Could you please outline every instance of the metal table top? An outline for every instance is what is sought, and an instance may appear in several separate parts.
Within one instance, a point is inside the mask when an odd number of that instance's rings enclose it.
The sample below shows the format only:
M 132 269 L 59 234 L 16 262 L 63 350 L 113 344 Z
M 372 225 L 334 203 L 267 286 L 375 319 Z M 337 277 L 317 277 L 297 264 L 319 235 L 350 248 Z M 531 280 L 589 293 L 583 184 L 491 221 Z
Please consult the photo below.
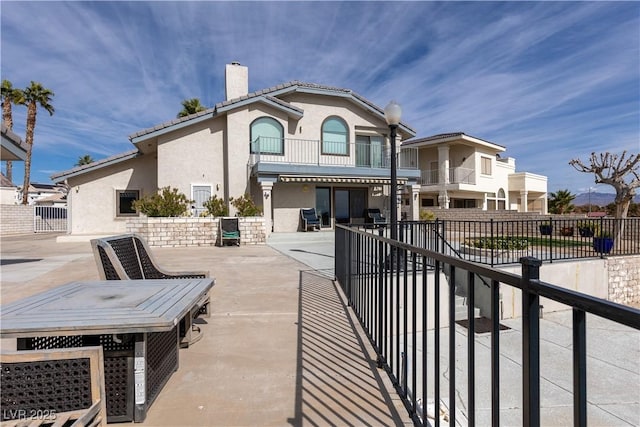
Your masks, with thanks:
M 139 280 L 117 281 L 82 281 L 69 283 L 0 307 L 0 338 L 40 336 L 89 335 L 116 333 L 129 333 L 158 332 L 171 330 L 214 285 L 214 278 L 199 279 Z

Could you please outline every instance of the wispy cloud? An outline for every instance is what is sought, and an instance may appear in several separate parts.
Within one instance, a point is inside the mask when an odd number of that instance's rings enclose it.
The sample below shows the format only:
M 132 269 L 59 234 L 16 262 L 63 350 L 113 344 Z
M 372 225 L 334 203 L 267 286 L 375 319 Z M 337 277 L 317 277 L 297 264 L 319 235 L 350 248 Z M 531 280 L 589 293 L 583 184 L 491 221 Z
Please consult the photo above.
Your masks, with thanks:
M 47 181 L 50 171 L 68 169 L 84 153 L 100 158 L 130 149 L 129 134 L 175 117 L 183 98 L 199 97 L 206 106 L 224 99 L 224 65 L 236 59 L 249 67 L 251 91 L 296 79 L 349 88 L 383 106 L 392 98 L 402 103 L 405 120 L 423 136 L 443 132 L 460 131 L 504 145 L 520 169 L 548 176 L 550 192 L 564 186 L 575 191 L 592 185 L 592 177 L 573 171 L 566 162 L 575 157 L 586 158 L 591 151 L 640 151 L 640 4 L 619 2 L 131 2 L 4 2 L 2 6 L 2 76 L 21 88 L 34 79 L 55 91 L 56 115 L 39 114 L 34 159 L 34 180 Z M 16 108 L 16 131 L 24 133 L 24 109 Z

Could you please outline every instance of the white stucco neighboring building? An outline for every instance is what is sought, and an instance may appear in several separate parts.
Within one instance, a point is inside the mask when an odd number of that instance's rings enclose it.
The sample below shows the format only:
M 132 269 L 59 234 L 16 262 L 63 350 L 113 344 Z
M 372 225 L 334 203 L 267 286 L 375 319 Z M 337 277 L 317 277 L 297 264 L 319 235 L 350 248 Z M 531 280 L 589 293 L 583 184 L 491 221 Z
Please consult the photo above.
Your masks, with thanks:
M 532 212 L 547 213 L 547 177 L 526 172 L 516 172 L 516 162 L 514 158 L 503 157 L 506 147 L 459 132 L 414 139 L 403 142 L 402 148 L 414 147 L 418 149 L 418 156 L 420 163 L 419 195 L 421 207 L 430 209 L 437 208 L 475 208 L 485 210 L 509 210 L 521 212 Z

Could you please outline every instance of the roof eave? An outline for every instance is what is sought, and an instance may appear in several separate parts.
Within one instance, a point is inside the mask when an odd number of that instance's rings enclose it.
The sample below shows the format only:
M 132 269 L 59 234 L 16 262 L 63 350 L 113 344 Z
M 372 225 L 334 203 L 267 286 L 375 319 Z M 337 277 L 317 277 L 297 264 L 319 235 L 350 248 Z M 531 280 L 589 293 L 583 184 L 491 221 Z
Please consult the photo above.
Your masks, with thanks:
M 67 179 L 75 177 L 91 172 L 135 158 L 142 155 L 139 151 L 135 150 L 114 158 L 110 158 L 84 166 L 75 168 L 55 174 L 51 175 L 50 178 L 54 183 L 62 183 Z

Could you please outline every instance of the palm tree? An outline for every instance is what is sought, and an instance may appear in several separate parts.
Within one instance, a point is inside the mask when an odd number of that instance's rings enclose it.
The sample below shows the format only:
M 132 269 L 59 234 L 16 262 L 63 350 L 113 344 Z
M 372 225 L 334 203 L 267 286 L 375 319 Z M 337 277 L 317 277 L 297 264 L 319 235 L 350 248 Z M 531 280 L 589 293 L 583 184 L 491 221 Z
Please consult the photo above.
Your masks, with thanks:
M 55 93 L 49 89 L 43 87 L 41 83 L 31 81 L 31 84 L 23 91 L 24 97 L 23 103 L 27 105 L 26 132 L 26 139 L 27 151 L 25 161 L 25 167 L 22 205 L 28 204 L 28 191 L 30 184 L 30 173 L 33 144 L 37 110 L 38 105 L 46 110 L 51 116 L 55 112 L 54 108 L 51 104 L 51 99 Z
M 560 214 L 570 213 L 574 211 L 575 207 L 572 203 L 576 196 L 572 194 L 568 189 L 560 190 L 554 193 L 552 191 L 549 201 L 549 210 L 551 213 Z
M 186 99 L 181 102 L 183 108 L 177 115 L 178 118 L 183 117 L 200 112 L 206 110 L 206 107 L 201 104 L 199 98 L 193 98 L 189 99 Z
M 9 129 L 12 130 L 13 126 L 12 109 L 12 104 L 23 104 L 23 92 L 19 89 L 14 88 L 9 80 L 3 79 L 1 87 L 2 107 L 3 124 Z M 6 176 L 9 181 L 12 181 L 12 160 L 6 160 Z
M 94 162 L 95 161 L 90 155 L 86 154 L 84 155 L 79 157 L 78 161 L 77 162 L 74 166 L 80 166 L 87 165 Z

